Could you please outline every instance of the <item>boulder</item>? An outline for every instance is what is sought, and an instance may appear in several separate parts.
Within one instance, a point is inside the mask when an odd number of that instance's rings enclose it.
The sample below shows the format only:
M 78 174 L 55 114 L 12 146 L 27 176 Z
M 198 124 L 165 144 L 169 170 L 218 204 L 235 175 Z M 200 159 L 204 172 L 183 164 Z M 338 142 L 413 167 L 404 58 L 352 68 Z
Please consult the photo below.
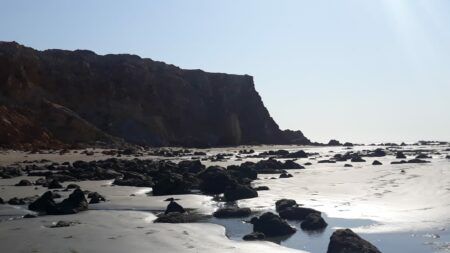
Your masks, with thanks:
M 281 174 L 280 174 L 279 178 L 288 178 L 293 177 L 292 174 L 287 173 L 283 173 Z
M 254 188 L 256 191 L 265 191 L 270 190 L 268 186 L 258 186 Z
M 210 166 L 205 170 L 201 172 L 198 176 L 202 181 L 200 185 L 201 191 L 208 194 L 217 194 L 224 193 L 226 188 L 233 184 L 234 182 L 226 170 L 227 169 L 217 166 Z
M 406 159 L 406 157 L 404 153 L 400 151 L 397 151 L 396 156 L 397 159 Z
M 235 165 L 231 165 L 227 167 L 227 171 L 233 176 L 237 178 L 247 178 L 253 180 L 257 179 L 257 172 L 254 166 L 247 166 L 249 165 L 245 163 L 240 166 Z
M 56 180 L 53 180 L 49 182 L 47 186 L 48 189 L 59 189 L 64 187 Z
M 293 207 L 288 207 L 280 211 L 279 212 L 280 217 L 290 220 L 303 220 L 307 217 L 306 216 L 312 213 L 316 213 L 320 215 L 320 212 L 314 209 L 302 207 L 295 206 Z
M 16 184 L 14 185 L 17 186 L 32 186 L 32 183 L 28 180 L 25 179 L 21 180 Z
M 285 156 L 282 157 L 287 158 L 307 158 L 308 156 L 308 155 L 305 151 L 301 150 L 299 150 L 297 151 L 283 155 Z
M 353 165 L 349 164 L 344 164 L 344 167 L 353 167 Z
M 248 234 L 244 236 L 243 235 L 243 240 L 247 241 L 264 240 L 265 238 L 265 234 L 260 232 L 253 232 L 249 234 Z
M 0 204 L 5 204 L 4 200 L 1 198 L 0 199 Z
M 164 195 L 181 194 L 185 194 L 190 193 L 190 190 L 191 186 L 190 181 L 184 179 L 182 175 L 174 173 L 166 173 L 162 175 L 161 175 L 153 187 L 153 195 L 157 196 Z
M 62 202 L 57 205 L 57 212 L 55 213 L 47 213 L 50 214 L 74 214 L 88 209 L 88 203 L 83 192 L 83 191 L 78 188 L 77 188 L 70 194 L 68 198 L 64 199 Z
M 281 217 L 270 212 L 263 213 L 259 218 L 252 218 L 253 230 L 255 232 L 260 232 L 264 234 L 269 237 L 282 236 L 289 235 L 295 233 L 296 229 L 292 227 L 284 220 L 280 218 Z
M 328 224 L 326 222 L 321 216 L 319 213 L 311 213 L 307 215 L 301 224 L 301 228 L 304 230 L 320 230 L 326 228 Z
M 407 163 L 421 163 L 419 164 L 424 163 L 430 163 L 430 161 L 423 160 L 419 159 L 415 158 L 417 159 L 412 159 L 407 161 Z
M 372 164 L 373 165 L 382 165 L 382 163 L 377 160 L 374 160 Z
M 89 204 L 95 204 L 99 203 L 103 201 L 106 201 L 105 197 L 96 192 L 90 192 L 88 195 L 89 200 L 90 198 Z
M 185 209 L 180 205 L 176 202 L 175 201 L 171 201 L 166 208 L 166 209 L 164 213 L 166 215 L 170 213 L 175 213 L 173 212 L 180 213 L 185 213 Z
M 415 157 L 417 159 L 431 159 L 432 157 L 426 154 L 420 154 Z
M 170 213 L 161 215 L 153 222 L 156 223 L 182 223 L 195 222 L 202 218 L 201 216 L 190 214 L 184 213 L 172 212 Z
M 226 188 L 224 195 L 226 201 L 236 201 L 236 200 L 252 198 L 258 197 L 258 195 L 257 191 L 250 187 L 250 186 L 238 184 L 236 184 Z
M 376 247 L 369 242 L 363 239 L 359 236 L 349 229 L 339 229 L 334 232 L 330 238 L 330 241 L 328 247 L 327 253 L 357 253 L 355 252 L 362 253 L 382 253 Z
M 351 162 L 366 162 L 362 157 L 355 155 L 351 160 Z
M 229 207 L 225 207 L 227 208 L 221 208 L 214 212 L 213 215 L 214 217 L 219 218 L 236 218 L 247 217 L 251 215 L 251 209 L 249 208 Z
M 152 187 L 155 185 L 154 184 L 151 177 L 135 172 L 125 172 L 124 175 L 125 176 L 121 179 L 115 179 L 113 183 L 114 185 L 125 186 L 147 187 Z
M 29 203 L 28 209 L 36 212 L 43 213 L 56 213 L 57 211 L 57 206 L 55 202 L 54 201 L 53 194 L 51 191 L 47 191 L 41 196 L 36 200 L 30 204 Z
M 275 206 L 276 204 L 276 211 L 279 212 L 282 210 L 286 209 L 285 208 L 297 206 L 297 204 L 295 200 L 291 199 L 281 199 L 277 201 L 276 200 Z
M 338 140 L 332 139 L 328 142 L 328 144 L 326 145 L 331 146 L 340 146 L 342 145 Z
M 205 169 L 205 165 L 204 165 L 198 160 L 185 160 L 178 163 L 178 169 L 183 172 L 180 173 L 198 173 Z
M 25 199 L 21 198 L 14 197 L 10 199 L 9 198 L 8 203 L 10 205 L 24 205 L 26 204 Z

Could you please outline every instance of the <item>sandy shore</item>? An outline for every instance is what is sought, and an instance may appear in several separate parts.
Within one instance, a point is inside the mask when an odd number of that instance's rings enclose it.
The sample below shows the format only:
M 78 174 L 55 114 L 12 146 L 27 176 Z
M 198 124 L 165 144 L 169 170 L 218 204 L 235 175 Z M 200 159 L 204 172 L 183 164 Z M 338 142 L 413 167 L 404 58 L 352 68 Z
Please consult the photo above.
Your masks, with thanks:
M 422 149 L 432 149 L 436 151 L 431 163 L 391 165 L 390 161 L 399 160 L 392 156 L 372 158 L 365 158 L 368 162 L 360 163 L 352 163 L 354 167 L 344 168 L 342 163 L 317 163 L 317 161 L 346 151 L 343 147 L 301 148 L 308 152 L 318 153 L 317 158 L 303 158 L 296 161 L 301 164 L 312 162 L 306 169 L 289 171 L 295 177 L 284 179 L 271 179 L 272 175 L 262 173 L 253 184 L 268 186 L 271 190 L 259 192 L 259 198 L 239 200 L 238 204 L 242 207 L 249 207 L 257 211 L 273 210 L 275 200 L 283 198 L 293 198 L 303 205 L 322 211 L 330 218 L 361 219 L 373 221 L 369 224 L 355 225 L 352 229 L 356 232 L 368 234 L 375 233 L 398 233 L 433 230 L 447 231 L 450 226 L 450 162 L 446 157 L 448 147 L 431 147 L 423 146 Z M 270 242 L 246 242 L 230 240 L 225 235 L 225 228 L 214 224 L 156 224 L 151 222 L 155 217 L 152 212 L 163 211 L 168 203 L 164 201 L 168 196 L 148 196 L 149 188 L 118 186 L 111 186 L 111 181 L 86 181 L 77 183 L 84 190 L 97 191 L 109 200 L 104 203 L 89 205 L 92 210 L 75 215 L 61 216 L 47 216 L 30 219 L 7 220 L 0 223 L 0 243 L 11 252 L 125 252 L 204 252 L 210 251 L 219 252 L 293 252 L 296 251 Z M 29 154 L 13 151 L 0 154 L 1 163 L 5 165 L 26 160 L 35 160 L 46 159 L 57 162 L 81 160 L 96 160 L 108 158 L 98 153 L 93 156 L 87 156 L 76 153 L 62 154 Z M 32 186 L 20 187 L 12 186 L 22 178 L 0 179 L 0 197 L 6 200 L 13 197 L 25 197 L 42 194 L 46 188 Z M 191 194 L 175 196 L 180 204 L 186 208 L 196 209 L 199 213 L 210 214 L 220 205 L 209 196 Z M 3 220 L 23 215 L 29 212 L 21 206 L 0 205 L 0 216 Z M 48 228 L 52 223 L 59 220 L 76 221 L 80 223 L 66 228 Z M 226 161 L 218 162 L 204 161 L 206 165 L 215 164 L 225 165 L 242 163 L 240 159 L 233 158 Z M 233 152 L 235 149 L 209 149 L 207 154 L 216 154 L 222 152 Z M 376 159 L 384 164 L 379 166 L 370 165 Z M 448 242 L 442 241 L 442 248 L 450 247 Z M 260 150 L 274 149 L 274 147 L 256 147 Z M 282 147 L 297 151 L 298 147 Z M 355 150 L 368 148 L 355 146 Z M 255 161 L 259 159 L 252 158 L 247 160 Z M 26 177 L 32 181 L 37 178 Z M 22 239 L 27 237 L 26 244 Z M 402 147 L 405 149 L 418 147 Z

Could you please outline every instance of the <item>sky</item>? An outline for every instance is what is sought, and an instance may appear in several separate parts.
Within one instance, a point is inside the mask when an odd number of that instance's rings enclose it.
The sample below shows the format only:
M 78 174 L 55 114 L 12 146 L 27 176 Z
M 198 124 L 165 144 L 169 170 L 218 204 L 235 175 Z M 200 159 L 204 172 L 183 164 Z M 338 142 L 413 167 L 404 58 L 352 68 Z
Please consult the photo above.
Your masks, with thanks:
M 282 129 L 302 130 L 312 141 L 327 142 L 330 138 L 354 142 L 411 142 L 419 140 L 450 140 L 450 1 L 446 0 L 255 0 L 232 1 L 204 0 L 133 0 L 127 1 L 101 0 L 44 0 L 38 1 L 0 0 L 0 40 L 17 42 L 41 50 L 52 48 L 69 49 L 89 49 L 99 54 L 118 53 L 129 53 L 169 63 L 188 69 L 202 69 L 206 71 L 253 75 L 257 89 L 270 113 Z

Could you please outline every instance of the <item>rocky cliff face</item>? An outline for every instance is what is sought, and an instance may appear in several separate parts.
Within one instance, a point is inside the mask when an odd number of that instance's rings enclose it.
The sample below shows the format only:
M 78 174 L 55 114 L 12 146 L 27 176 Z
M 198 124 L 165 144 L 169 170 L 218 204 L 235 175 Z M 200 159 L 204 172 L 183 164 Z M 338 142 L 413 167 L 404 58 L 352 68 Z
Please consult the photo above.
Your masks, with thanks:
M 254 86 L 252 76 L 233 75 L 218 73 L 209 73 L 199 70 L 184 70 L 172 65 L 141 58 L 134 55 L 110 55 L 100 56 L 90 51 L 82 50 L 71 51 L 59 50 L 38 51 L 12 42 L 0 42 L 0 93 L 1 119 L 0 128 L 22 137 L 16 138 L 0 135 L 0 146 L 11 146 L 37 143 L 45 145 L 104 142 L 105 143 L 118 143 L 125 142 L 143 145 L 158 146 L 170 145 L 193 146 L 209 146 L 251 144 L 310 144 L 300 131 L 282 132 L 270 116 Z M 20 124 L 10 120 L 15 117 L 21 118 Z

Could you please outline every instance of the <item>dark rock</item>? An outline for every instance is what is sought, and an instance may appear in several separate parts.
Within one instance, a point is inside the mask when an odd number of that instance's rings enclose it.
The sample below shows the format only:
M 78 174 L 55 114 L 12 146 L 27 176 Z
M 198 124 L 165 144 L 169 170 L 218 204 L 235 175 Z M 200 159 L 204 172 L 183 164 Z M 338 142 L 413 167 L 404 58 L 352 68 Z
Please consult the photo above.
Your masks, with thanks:
M 12 197 L 9 201 L 8 199 L 8 204 L 11 205 L 25 205 L 26 203 L 24 199 L 22 198 L 13 197 L 13 199 Z
M 185 223 L 196 222 L 199 220 L 203 218 L 204 217 L 199 216 L 199 215 L 184 213 L 171 212 L 171 213 L 161 215 L 153 222 L 156 223 Z
M 252 219 L 253 229 L 254 232 L 260 232 L 264 234 L 269 237 L 289 235 L 295 233 L 296 229 L 290 226 L 287 222 L 280 218 L 281 217 L 270 212 L 263 213 L 259 218 Z
M 246 166 L 246 164 L 240 166 L 232 165 L 231 165 L 227 167 L 227 171 L 233 176 L 236 178 L 241 178 L 239 179 L 246 178 L 253 180 L 257 179 L 257 172 L 254 166 Z
M 344 167 L 353 167 L 353 165 L 349 164 L 344 164 Z
M 96 192 L 92 192 L 88 194 L 88 198 L 90 198 L 89 204 L 95 204 L 99 203 L 103 201 L 106 201 L 105 197 Z
M 392 161 L 391 164 L 404 164 L 408 163 L 408 162 L 404 160 L 399 160 L 401 161 Z
M 286 154 L 282 157 L 287 158 L 307 158 L 308 156 L 308 155 L 305 151 L 301 150 L 297 151 L 290 153 Z
M 125 186 L 149 187 L 153 187 L 155 185 L 154 184 L 151 177 L 137 173 L 138 172 L 129 172 L 127 171 L 122 179 L 115 179 L 113 183 L 114 185 Z
M 210 194 L 217 194 L 224 193 L 226 188 L 233 184 L 234 182 L 230 176 L 224 168 L 217 166 L 211 166 L 204 171 L 199 174 L 199 177 L 202 181 L 200 185 L 200 189 L 205 193 Z
M 379 148 L 376 149 L 372 152 L 369 154 L 369 156 L 374 157 L 382 157 L 386 156 L 386 152 L 383 150 Z
M 307 217 L 306 216 L 312 213 L 316 213 L 320 215 L 320 212 L 316 210 L 310 208 L 298 207 L 294 207 L 288 207 L 284 209 L 279 211 L 279 214 L 282 218 L 290 220 L 303 220 Z
M 236 201 L 236 200 L 252 198 L 258 197 L 258 195 L 257 191 L 250 187 L 251 186 L 237 184 L 232 186 L 227 187 L 224 193 L 224 198 L 228 201 Z
M 426 154 L 420 154 L 415 157 L 417 159 L 431 159 L 432 157 Z
M 44 178 L 40 178 L 35 181 L 35 185 L 48 185 L 48 183 L 49 183 L 47 179 Z
M 37 216 L 33 214 L 27 214 L 22 217 L 24 218 L 36 218 Z
M 164 214 L 167 215 L 169 213 L 175 213 L 173 212 L 180 213 L 185 213 L 185 209 L 180 205 L 176 202 L 175 201 L 171 201 L 168 205 L 166 209 Z
M 166 173 L 160 176 L 160 177 L 155 184 L 153 188 L 153 195 L 157 196 L 164 195 L 181 194 L 185 194 L 190 193 L 190 189 L 192 185 L 191 185 L 189 181 L 184 179 L 182 175 L 174 173 Z
M 283 173 L 281 174 L 280 174 L 279 178 L 288 178 L 293 177 L 291 174 L 287 173 Z
M 31 204 L 29 204 L 28 209 L 36 212 L 45 213 L 58 213 L 56 204 L 53 199 L 53 193 L 50 191 L 48 191 L 45 193 Z
M 4 200 L 1 198 L 0 199 L 0 204 L 5 204 Z
M 351 160 L 351 162 L 366 162 L 362 157 L 358 156 L 355 155 Z
M 336 161 L 332 160 L 319 160 L 318 163 L 336 163 Z
M 311 162 L 307 162 L 303 165 L 308 166 L 312 165 L 312 163 Z
M 14 167 L 0 167 L 0 178 L 6 179 L 11 178 L 18 177 L 22 175 L 22 173 L 21 169 Z M 1 112 L 1 108 L 0 110 Z
M 257 191 L 265 191 L 270 190 L 269 187 L 265 186 L 260 186 L 253 188 Z
M 243 235 L 243 240 L 247 241 L 264 240 L 265 238 L 265 234 L 260 232 L 253 232 L 249 234 L 248 234 L 244 236 Z
M 399 151 L 396 153 L 396 158 L 399 159 L 406 159 L 406 157 L 403 152 Z
M 24 179 L 22 180 L 16 184 L 14 185 L 17 186 L 32 186 L 32 183 L 28 180 Z
M 348 147 L 352 147 L 355 145 L 349 142 L 345 142 L 343 145 L 343 146 Z
M 430 161 L 423 160 L 419 159 L 410 159 L 412 160 L 408 160 L 407 163 L 430 163 Z
M 341 146 L 342 145 L 339 141 L 332 139 L 328 142 L 328 144 L 326 145 L 333 146 Z
M 214 212 L 213 215 L 214 217 L 219 218 L 234 218 L 247 217 L 251 215 L 251 210 L 252 209 L 248 208 L 229 207 L 225 208 L 221 208 Z
M 327 253 L 357 253 L 355 252 L 362 253 L 381 253 L 376 247 L 369 242 L 363 239 L 356 234 L 350 229 L 339 229 L 334 232 L 330 238 L 330 241 L 328 247 Z
M 281 199 L 277 201 L 276 200 L 275 206 L 276 204 L 276 211 L 279 212 L 285 209 L 285 208 L 297 206 L 297 202 L 295 200 L 291 199 Z
M 178 163 L 178 167 L 181 171 L 182 169 L 182 173 L 198 173 L 205 169 L 205 165 L 204 165 L 198 160 L 185 160 Z
M 49 182 L 47 186 L 48 189 L 59 189 L 64 187 L 56 180 L 53 180 Z
M 307 215 L 301 224 L 301 228 L 304 230 L 319 230 L 323 229 L 328 225 L 319 213 L 311 213 Z
M 76 184 L 70 183 L 72 184 L 68 184 L 66 188 L 67 189 L 73 189 L 80 188 L 80 186 Z
M 71 225 L 75 224 L 69 221 L 58 221 L 56 224 L 51 226 L 51 228 L 55 228 L 66 227 L 73 226 Z
M 77 188 L 70 194 L 68 198 L 64 199 L 62 202 L 57 205 L 58 209 L 56 214 L 74 214 L 88 209 L 88 203 L 83 192 L 78 188 Z M 53 213 L 48 213 L 51 214 Z
M 372 164 L 373 165 L 382 165 L 382 163 L 377 160 L 374 160 Z

